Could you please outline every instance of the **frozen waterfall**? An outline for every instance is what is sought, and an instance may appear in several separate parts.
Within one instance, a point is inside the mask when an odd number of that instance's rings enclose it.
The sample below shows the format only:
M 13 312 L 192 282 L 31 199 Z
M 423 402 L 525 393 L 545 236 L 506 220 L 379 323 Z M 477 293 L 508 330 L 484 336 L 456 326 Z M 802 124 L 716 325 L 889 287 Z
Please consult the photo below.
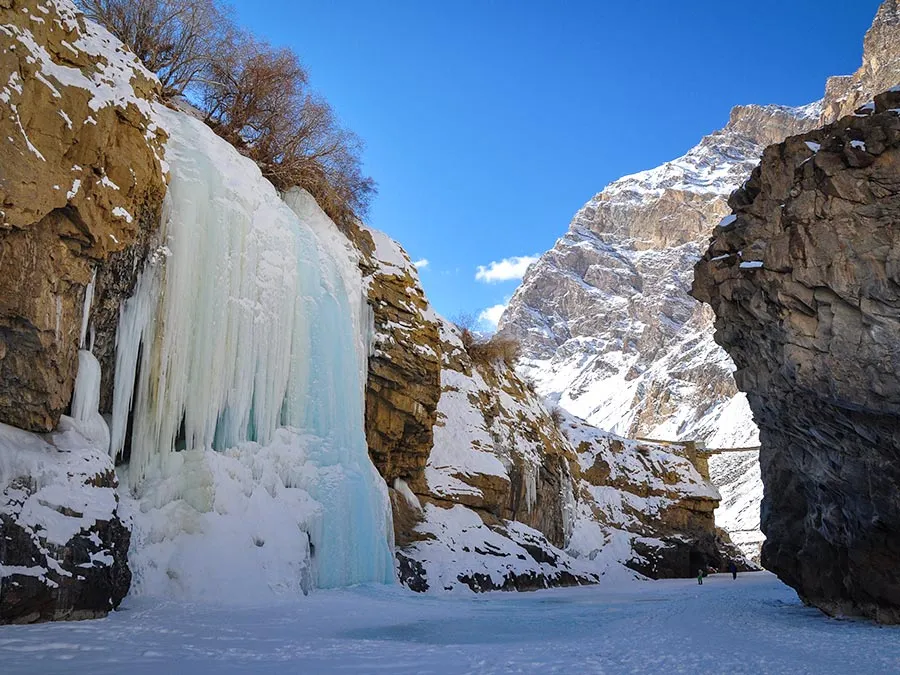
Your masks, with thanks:
M 260 586 L 278 593 L 393 579 L 392 532 L 386 486 L 369 459 L 364 429 L 364 393 L 370 320 L 359 275 L 346 242 L 308 194 L 294 190 L 284 202 L 255 166 L 197 120 L 186 114 L 160 109 L 161 122 L 170 134 L 165 155 L 171 170 L 158 247 L 141 274 L 135 294 L 124 304 L 120 317 L 110 452 L 128 462 L 119 472 L 133 499 L 135 522 L 131 558 L 137 592 L 217 596 L 227 586 L 252 598 Z

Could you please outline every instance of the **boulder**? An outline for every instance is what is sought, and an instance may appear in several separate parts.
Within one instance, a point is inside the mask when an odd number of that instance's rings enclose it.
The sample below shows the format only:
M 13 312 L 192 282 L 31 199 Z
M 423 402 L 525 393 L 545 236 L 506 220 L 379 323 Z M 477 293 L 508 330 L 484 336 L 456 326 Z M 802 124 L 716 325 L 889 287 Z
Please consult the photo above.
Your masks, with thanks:
M 64 415 L 60 423 L 60 431 L 42 437 L 0 424 L 0 564 L 0 623 L 29 623 L 54 620 L 73 620 L 101 617 L 117 607 L 129 590 L 132 575 L 126 562 L 131 533 L 119 511 L 118 483 L 112 461 L 106 453 L 94 447 L 84 438 L 74 421 Z

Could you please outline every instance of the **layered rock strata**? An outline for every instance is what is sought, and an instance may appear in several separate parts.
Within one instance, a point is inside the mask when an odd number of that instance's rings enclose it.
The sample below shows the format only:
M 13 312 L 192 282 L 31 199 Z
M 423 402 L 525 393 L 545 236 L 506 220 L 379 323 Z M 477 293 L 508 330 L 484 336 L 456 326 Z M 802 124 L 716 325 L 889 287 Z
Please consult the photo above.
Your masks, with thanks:
M 735 215 L 717 229 L 710 248 L 696 269 L 694 296 L 710 304 L 716 314 L 716 339 L 735 359 L 737 385 L 747 393 L 761 432 L 760 462 L 765 491 L 762 504 L 763 564 L 796 589 L 803 599 L 834 615 L 858 614 L 893 623 L 900 621 L 900 574 L 895 563 L 900 555 L 900 432 L 900 229 L 900 91 L 891 91 L 831 125 L 768 148 L 749 181 L 729 199 Z

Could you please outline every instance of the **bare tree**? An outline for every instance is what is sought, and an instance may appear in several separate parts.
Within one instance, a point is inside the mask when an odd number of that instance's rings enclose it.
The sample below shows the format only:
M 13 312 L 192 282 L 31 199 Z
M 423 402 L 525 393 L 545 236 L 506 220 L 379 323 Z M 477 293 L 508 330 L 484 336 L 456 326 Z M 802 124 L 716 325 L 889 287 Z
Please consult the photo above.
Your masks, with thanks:
M 376 183 L 361 172 L 362 141 L 339 124 L 329 104 L 309 89 L 308 77 L 296 54 L 288 49 L 274 47 L 235 27 L 228 9 L 218 0 L 77 0 L 87 16 L 103 24 L 133 50 L 146 67 L 158 74 L 166 96 L 185 94 L 193 101 L 199 101 L 208 124 L 242 153 L 257 162 L 265 176 L 281 191 L 297 185 L 308 190 L 337 225 L 349 226 L 366 213 Z
M 222 47 L 234 29 L 227 8 L 214 0 L 79 0 L 79 5 L 88 17 L 102 24 L 131 49 L 147 68 L 157 74 L 167 95 L 183 94 L 209 65 L 211 59 L 221 53 Z
M 246 34 L 235 35 L 222 59 L 213 60 L 200 86 L 207 122 L 221 135 L 258 163 L 265 176 L 283 190 L 295 185 L 307 189 L 331 217 L 340 224 L 365 213 L 370 199 L 375 190 L 374 181 L 362 175 L 360 156 L 363 145 L 356 135 L 340 126 L 327 102 L 309 90 L 307 74 L 293 51 L 273 47 Z

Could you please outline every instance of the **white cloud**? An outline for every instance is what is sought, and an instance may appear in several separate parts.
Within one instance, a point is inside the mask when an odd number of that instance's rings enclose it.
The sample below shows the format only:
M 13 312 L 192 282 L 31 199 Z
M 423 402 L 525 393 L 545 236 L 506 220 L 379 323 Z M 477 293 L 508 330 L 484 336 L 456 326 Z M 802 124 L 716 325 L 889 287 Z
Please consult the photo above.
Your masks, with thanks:
M 424 258 L 417 261 L 413 262 L 413 265 L 418 269 L 423 269 L 429 266 L 429 260 L 425 258 Z
M 505 304 L 498 304 L 487 308 L 480 312 L 478 316 L 479 321 L 483 322 L 484 324 L 489 325 L 491 330 L 496 330 L 498 323 L 503 312 L 506 308 L 508 304 L 504 303 Z
M 475 277 L 479 281 L 490 283 L 521 279 L 524 275 L 529 265 L 538 260 L 538 255 L 533 256 L 516 256 L 503 259 L 499 261 L 492 261 L 486 266 L 478 266 Z

